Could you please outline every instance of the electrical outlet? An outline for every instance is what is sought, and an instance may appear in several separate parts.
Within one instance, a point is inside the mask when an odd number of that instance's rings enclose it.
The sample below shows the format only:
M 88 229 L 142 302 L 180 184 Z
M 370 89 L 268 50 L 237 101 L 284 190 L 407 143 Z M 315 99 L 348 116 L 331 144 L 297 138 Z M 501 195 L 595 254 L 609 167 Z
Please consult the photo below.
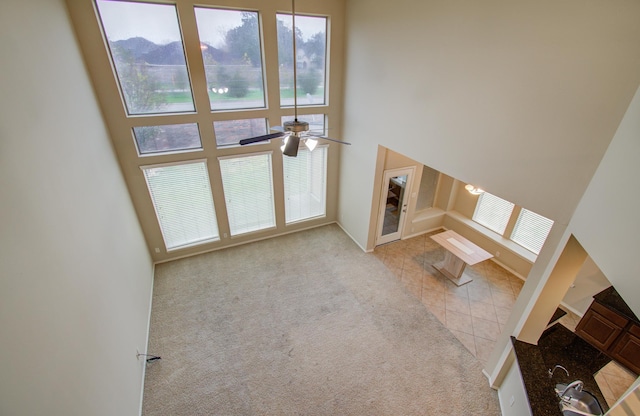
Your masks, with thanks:
M 515 399 L 513 395 L 512 395 L 510 399 L 510 407 L 512 407 L 514 405 L 515 401 Z
M 498 257 L 500 257 L 500 253 L 501 255 L 500 251 L 496 251 L 496 252 L 495 256 Z
M 160 253 L 160 249 L 156 247 L 155 249 L 155 253 Z

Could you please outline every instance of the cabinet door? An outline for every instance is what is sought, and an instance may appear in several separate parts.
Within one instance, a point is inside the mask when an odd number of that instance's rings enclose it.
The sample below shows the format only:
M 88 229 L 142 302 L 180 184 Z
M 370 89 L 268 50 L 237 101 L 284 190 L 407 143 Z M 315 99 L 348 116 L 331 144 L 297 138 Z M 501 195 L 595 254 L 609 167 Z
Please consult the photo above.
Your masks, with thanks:
M 618 361 L 637 374 L 640 374 L 640 338 L 635 337 L 631 333 L 625 332 L 616 343 L 611 357 Z
M 589 309 L 583 317 L 576 328 L 575 333 L 596 347 L 605 352 L 606 352 L 611 345 L 622 331 L 622 328 L 611 321 L 602 315 L 596 312 L 592 309 Z

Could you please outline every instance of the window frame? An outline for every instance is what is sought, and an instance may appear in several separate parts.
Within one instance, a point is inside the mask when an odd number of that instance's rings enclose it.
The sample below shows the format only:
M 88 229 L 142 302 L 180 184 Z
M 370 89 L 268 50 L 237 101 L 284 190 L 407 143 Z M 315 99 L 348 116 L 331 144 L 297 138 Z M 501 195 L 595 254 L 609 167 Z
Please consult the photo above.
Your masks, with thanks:
M 544 244 L 553 226 L 554 221 L 530 210 L 523 208 L 522 207 L 510 236 L 510 240 L 531 252 L 538 255 Z M 520 238 L 518 235 L 522 227 L 534 227 L 538 229 L 544 226 L 546 230 L 542 238 L 540 233 L 531 238 Z M 530 215 L 531 217 L 536 219 L 533 223 L 527 224 L 523 224 L 526 215 Z M 546 229 L 546 224 L 540 224 L 545 222 L 548 223 L 548 229 Z M 535 222 L 539 222 L 536 226 Z M 532 242 L 535 244 L 528 244 Z
M 227 221 L 229 229 L 229 234 L 232 239 L 250 234 L 257 233 L 277 228 L 276 196 L 274 184 L 273 165 L 273 151 L 266 151 L 264 152 L 256 152 L 240 154 L 236 154 L 227 156 L 221 156 L 217 158 L 220 169 L 220 174 L 224 197 L 224 201 L 227 213 Z M 240 159 L 254 157 L 258 156 L 268 156 L 268 163 L 271 206 L 271 222 L 268 226 L 260 228 L 256 228 L 242 231 L 234 232 L 232 224 L 228 201 L 232 190 L 225 185 L 225 175 L 223 165 L 221 162 L 234 159 Z
M 153 207 L 163 240 L 166 251 L 169 252 L 188 248 L 208 243 L 220 241 L 220 229 L 216 212 L 215 202 L 211 193 L 211 179 L 209 175 L 208 164 L 207 159 L 197 159 L 184 161 L 140 166 L 142 172 L 147 186 L 149 196 Z M 163 228 L 163 224 L 169 224 L 162 221 L 162 215 L 159 211 L 159 207 L 153 190 L 146 172 L 153 169 L 157 169 L 197 164 L 202 164 L 204 168 L 203 172 L 206 176 L 209 193 L 205 195 L 210 196 L 212 218 L 208 218 L 213 221 L 213 225 L 215 230 L 215 235 L 209 238 L 204 238 L 190 241 L 184 244 L 170 246 L 167 235 L 170 230 Z
M 322 192 L 323 196 L 322 201 L 322 212 L 316 215 L 311 215 L 290 220 L 287 218 L 289 217 L 287 207 L 289 207 L 287 191 L 287 182 L 286 163 L 294 158 L 283 157 L 283 185 L 285 204 L 285 222 L 286 226 L 325 217 L 326 217 L 327 207 L 327 172 L 328 150 L 328 145 L 323 144 L 317 146 L 312 152 L 311 150 L 301 147 L 296 158 L 300 157 L 301 153 L 309 153 L 309 159 L 314 156 L 315 151 L 316 152 L 322 151 L 324 156 L 322 163 Z M 313 170 L 311 166 L 307 165 L 307 169 Z
M 514 209 L 516 205 L 511 202 L 487 192 L 483 192 L 479 197 L 477 201 L 472 220 L 490 230 L 502 236 L 505 232 Z M 499 225 L 505 225 L 501 230 L 499 230 L 496 223 L 492 223 L 492 218 L 484 217 L 485 213 L 490 212 L 495 212 L 496 208 L 500 208 L 500 220 Z M 483 206 L 483 202 L 487 195 L 496 199 L 491 202 L 487 201 L 487 206 Z M 501 209 L 509 207 L 505 212 Z M 494 214 L 494 218 L 498 216 Z M 490 203 L 493 206 L 489 206 Z
M 285 230 L 282 169 L 279 162 L 281 140 L 273 140 L 257 143 L 252 146 L 232 146 L 217 148 L 213 128 L 213 121 L 248 118 L 267 118 L 269 126 L 281 125 L 281 116 L 294 113 L 291 106 L 280 106 L 277 43 L 277 14 L 291 14 L 290 8 L 272 3 L 249 0 L 228 5 L 212 0 L 197 1 L 189 0 L 177 0 L 167 3 L 162 0 L 128 0 L 133 3 L 172 4 L 177 12 L 182 46 L 195 110 L 190 112 L 153 112 L 137 115 L 129 115 L 103 28 L 96 0 L 73 0 L 69 5 L 69 13 L 97 98 L 103 111 L 104 119 L 135 208 L 140 218 L 149 218 L 141 224 L 154 261 L 164 261 L 177 257 L 162 250 L 164 243 L 159 222 L 150 219 L 155 213 L 141 166 L 188 161 L 204 158 L 208 160 L 209 178 L 222 238 L 218 243 L 206 244 L 181 254 L 185 255 L 237 244 L 228 239 L 229 231 L 226 222 L 226 208 L 217 157 L 252 153 L 256 151 L 270 150 L 274 152 L 272 175 L 277 213 L 275 230 L 268 231 L 260 238 L 279 235 Z M 265 99 L 265 108 L 212 111 L 206 92 L 207 84 L 204 72 L 197 22 L 195 18 L 195 7 L 258 12 L 261 54 Z M 344 10 L 340 0 L 329 0 L 320 3 L 297 8 L 296 16 L 323 17 L 322 28 L 325 32 L 324 69 L 324 103 L 300 108 L 299 114 L 323 113 L 326 118 L 339 118 L 341 95 L 340 82 L 332 83 L 332 77 L 338 80 L 342 79 L 343 44 L 332 40 L 344 38 Z M 132 128 L 158 125 L 198 123 L 202 148 L 170 151 L 160 153 L 150 152 L 140 153 Z M 340 145 L 331 144 L 327 160 L 327 192 L 326 211 L 329 217 L 312 220 L 314 225 L 334 221 L 336 200 L 332 190 L 338 179 L 332 172 L 338 169 Z M 132 32 L 159 43 L 158 38 L 134 27 Z M 113 32 L 112 40 L 129 38 Z M 291 226 L 291 230 L 298 229 L 307 225 Z M 337 130 L 333 134 L 340 137 L 341 131 Z M 313 35 L 316 28 L 307 31 Z

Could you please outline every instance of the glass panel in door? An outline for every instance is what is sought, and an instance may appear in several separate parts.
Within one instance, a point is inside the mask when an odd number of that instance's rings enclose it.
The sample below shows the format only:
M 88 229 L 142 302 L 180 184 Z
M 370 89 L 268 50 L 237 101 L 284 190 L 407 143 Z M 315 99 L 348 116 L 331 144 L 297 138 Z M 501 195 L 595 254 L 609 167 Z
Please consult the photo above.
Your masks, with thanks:
M 404 228 L 408 203 L 408 197 L 414 167 L 389 170 L 385 171 L 383 178 L 380 197 L 380 201 L 376 235 L 376 245 L 380 245 L 401 239 Z
M 407 175 L 396 176 L 391 177 L 387 185 L 387 193 L 386 204 L 383 222 L 382 232 L 381 236 L 386 236 L 398 232 L 402 216 L 406 209 L 403 205 L 403 200 L 407 179 Z

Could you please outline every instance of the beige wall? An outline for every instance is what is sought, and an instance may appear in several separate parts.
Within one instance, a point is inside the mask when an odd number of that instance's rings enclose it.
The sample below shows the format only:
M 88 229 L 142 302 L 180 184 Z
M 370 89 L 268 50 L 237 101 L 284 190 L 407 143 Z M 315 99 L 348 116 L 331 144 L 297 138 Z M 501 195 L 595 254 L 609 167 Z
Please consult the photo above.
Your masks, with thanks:
M 3 59 L 0 74 L 0 169 L 0 411 L 3 416 L 32 415 L 66 416 L 71 415 L 139 415 L 144 364 L 136 356 L 136 349 L 145 350 L 152 282 L 152 263 L 80 56 L 62 0 L 5 0 L 0 3 L 0 55 Z
M 640 282 L 637 277 L 640 271 L 635 252 L 640 243 L 638 234 L 639 224 L 635 211 L 640 200 L 638 194 L 629 190 L 634 189 L 634 182 L 640 172 L 636 159 L 640 151 L 640 87 L 625 114 L 605 155 L 567 228 L 563 230 L 556 250 L 544 249 L 541 253 L 545 261 L 536 263 L 517 301 L 505 331 L 529 342 L 535 342 L 544 327 L 544 319 L 552 314 L 558 302 L 556 294 L 548 294 L 553 288 L 564 296 L 571 282 L 566 276 L 567 272 L 556 273 L 562 268 L 576 269 L 568 272 L 569 276 L 575 276 L 588 254 L 607 278 L 615 287 L 636 314 L 640 313 L 640 303 L 635 295 L 640 289 Z M 503 333 L 488 364 L 492 380 L 501 383 L 500 376 L 508 371 L 510 365 L 500 361 L 510 350 L 510 345 Z M 630 414 L 638 410 L 638 385 L 636 382 L 634 393 L 627 396 L 617 408 L 612 409 L 612 414 Z M 570 261 L 572 251 L 578 254 L 574 262 Z M 603 212 L 614 210 L 612 214 L 603 218 Z M 561 232 L 554 227 L 552 234 Z
M 615 287 L 636 314 L 640 315 L 640 297 L 636 296 L 640 287 L 640 264 L 637 260 L 640 243 L 640 228 L 638 218 L 638 209 L 640 202 L 637 181 L 640 176 L 640 164 L 637 159 L 640 154 L 640 88 L 635 96 L 624 117 L 603 159 L 571 221 L 570 228 L 574 234 L 599 268 Z M 597 221 L 604 213 L 608 221 Z
M 432 0 L 420 2 L 401 0 L 394 2 L 363 0 L 350 0 L 347 4 L 345 94 L 343 136 L 354 144 L 342 153 L 339 217 L 344 228 L 363 246 L 367 240 L 370 205 L 377 146 L 382 145 L 457 179 L 471 183 L 566 226 L 618 125 L 640 80 L 640 24 L 640 2 L 626 0 L 584 2 L 573 0 L 560 4 L 552 0 L 515 2 L 494 0 L 485 2 Z M 390 25 L 394 30 L 380 30 Z

